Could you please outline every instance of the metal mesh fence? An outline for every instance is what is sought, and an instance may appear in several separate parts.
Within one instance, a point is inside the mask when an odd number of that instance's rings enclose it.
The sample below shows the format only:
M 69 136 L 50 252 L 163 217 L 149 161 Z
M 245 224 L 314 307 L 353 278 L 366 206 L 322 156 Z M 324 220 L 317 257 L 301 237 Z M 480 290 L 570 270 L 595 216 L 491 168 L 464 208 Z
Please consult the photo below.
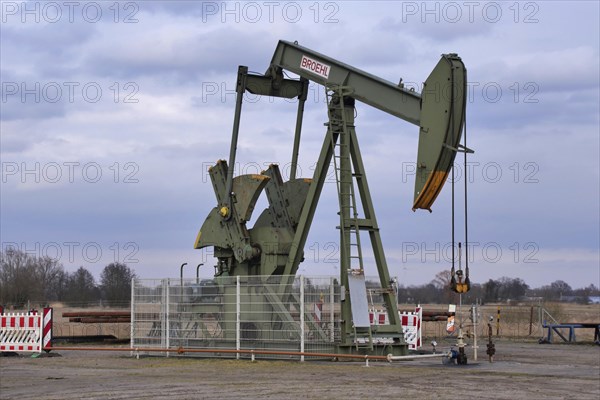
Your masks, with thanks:
M 184 280 L 174 279 L 152 280 L 135 280 L 132 289 L 132 307 L 131 348 L 144 347 L 173 348 L 204 348 L 217 349 L 331 352 L 340 336 L 339 315 L 339 303 L 340 289 L 335 278 L 313 278 L 289 276 L 266 277 L 252 276 L 248 277 L 219 277 L 213 280 Z
M 477 312 L 476 325 L 474 325 L 472 315 L 472 305 L 464 305 L 456 311 L 455 322 L 457 326 L 462 325 L 466 333 L 470 335 L 476 332 L 481 337 L 488 337 L 488 323 L 492 323 L 492 335 L 507 338 L 538 338 L 543 335 L 540 317 L 540 306 L 518 305 L 520 306 L 494 305 L 477 306 Z M 423 337 L 438 339 L 450 336 L 446 330 L 447 326 L 446 320 L 439 321 L 428 321 L 423 323 Z M 427 304 L 422 307 L 429 312 L 436 310 L 444 313 L 448 308 L 438 304 Z M 410 308 L 410 306 L 400 305 L 400 308 Z M 497 313 L 500 308 L 500 314 Z
M 132 287 L 131 326 L 131 347 L 171 349 L 185 348 L 215 349 L 214 353 L 205 353 L 211 357 L 251 357 L 243 354 L 218 353 L 218 349 L 318 352 L 332 353 L 341 340 L 340 286 L 337 279 L 332 277 L 272 276 L 252 276 L 248 277 L 219 277 L 212 280 L 169 279 L 157 280 L 134 280 Z M 488 336 L 488 322 L 492 327 L 492 335 L 507 338 L 539 338 L 544 336 L 546 331 L 541 324 L 548 314 L 561 321 L 581 322 L 598 321 L 600 306 L 552 305 L 539 305 L 486 305 L 477 307 L 477 325 L 473 324 L 470 304 L 457 309 L 456 322 L 470 338 L 476 333 L 482 340 Z M 451 342 L 455 340 L 456 334 L 447 334 L 445 318 L 437 321 L 426 321 L 421 326 L 423 337 Z M 371 284 L 366 293 L 370 311 L 384 310 L 380 289 Z M 445 312 L 448 306 L 436 305 L 422 305 L 425 310 Z M 593 331 L 583 330 L 577 334 L 580 340 L 593 339 Z M 415 305 L 398 305 L 401 310 L 412 310 Z M 269 358 L 291 358 L 285 355 L 270 355 Z
M 581 305 L 566 303 L 544 303 L 542 304 L 526 304 L 514 305 L 500 304 L 478 305 L 477 310 L 477 326 L 472 323 L 472 305 L 464 305 L 456 312 L 456 325 L 462 324 L 466 333 L 470 336 L 476 332 L 478 336 L 483 338 L 488 336 L 488 323 L 491 324 L 493 336 L 508 339 L 538 339 L 547 336 L 547 328 L 543 328 L 543 323 L 598 323 L 600 319 L 600 305 Z M 446 338 L 453 341 L 457 334 L 449 335 L 446 329 L 447 321 L 443 321 L 428 321 L 423 323 L 422 333 L 423 337 L 437 340 Z M 577 341 L 593 341 L 595 331 L 588 329 L 577 330 Z M 426 304 L 422 307 L 429 312 L 435 311 L 446 312 L 448 307 L 437 304 Z M 410 308 L 412 305 L 400 305 L 399 308 Z

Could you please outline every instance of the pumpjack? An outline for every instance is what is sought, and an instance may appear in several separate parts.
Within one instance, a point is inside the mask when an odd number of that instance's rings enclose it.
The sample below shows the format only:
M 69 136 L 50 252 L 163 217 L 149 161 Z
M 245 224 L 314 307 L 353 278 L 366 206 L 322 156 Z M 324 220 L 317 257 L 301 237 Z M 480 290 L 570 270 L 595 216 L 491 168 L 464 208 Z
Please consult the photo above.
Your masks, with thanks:
M 303 251 L 329 168 L 335 171 L 339 204 L 340 258 L 340 339 L 336 338 L 335 349 L 338 353 L 380 354 L 384 351 L 396 355 L 406 354 L 407 349 L 398 312 L 394 286 L 389 273 L 377 220 L 354 122 L 356 101 L 364 103 L 418 126 L 419 142 L 417 155 L 413 210 L 422 209 L 430 211 L 448 176 L 457 153 L 469 151 L 460 141 L 465 118 L 466 102 L 466 69 L 458 54 L 444 54 L 424 83 L 422 93 L 404 87 L 403 83 L 394 84 L 300 45 L 296 42 L 279 41 L 270 64 L 265 74 L 250 73 L 247 66 L 239 66 L 236 87 L 236 102 L 229 159 L 219 161 L 208 170 L 216 197 L 216 204 L 202 225 L 195 242 L 195 249 L 214 247 L 215 264 L 215 281 L 227 277 L 267 279 L 278 276 L 278 287 L 262 293 L 244 292 L 241 297 L 250 300 L 252 296 L 263 296 L 260 304 L 279 315 L 278 323 L 295 321 L 292 313 L 284 306 L 289 286 L 303 259 Z M 278 165 L 270 165 L 263 173 L 234 176 L 234 172 L 243 98 L 245 91 L 255 95 L 299 99 L 291 159 L 290 180 L 284 181 Z M 324 86 L 327 97 L 327 127 L 315 171 L 311 178 L 296 176 L 304 110 L 310 81 Z M 389 319 L 389 325 L 371 326 L 368 314 L 361 237 L 363 232 L 368 234 Z M 264 190 L 270 206 L 263 210 L 251 228 L 249 224 L 257 200 Z M 252 310 L 242 310 L 241 320 L 257 328 L 253 338 L 261 340 L 260 322 L 254 319 Z M 383 348 L 377 344 L 377 337 L 392 338 Z M 298 79 L 284 78 L 284 70 L 298 75 Z M 224 287 L 220 296 L 234 295 Z M 273 335 L 274 327 L 264 327 Z M 234 309 L 224 315 L 236 315 Z M 224 325 L 236 323 L 225 319 Z

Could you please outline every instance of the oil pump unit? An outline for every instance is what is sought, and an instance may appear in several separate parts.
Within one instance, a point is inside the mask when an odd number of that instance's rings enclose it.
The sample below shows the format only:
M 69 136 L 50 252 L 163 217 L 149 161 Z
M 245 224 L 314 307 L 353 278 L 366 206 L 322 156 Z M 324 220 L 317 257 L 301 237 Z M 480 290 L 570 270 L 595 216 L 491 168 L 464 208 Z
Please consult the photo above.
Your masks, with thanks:
M 460 143 L 464 125 L 466 104 L 466 69 L 458 54 L 444 54 L 424 83 L 422 93 L 407 89 L 402 83 L 394 84 L 295 43 L 280 40 L 265 75 L 250 73 L 245 65 L 238 68 L 236 90 L 237 94 L 229 159 L 218 161 L 209 171 L 216 199 L 215 205 L 202 225 L 195 242 L 195 249 L 213 247 L 216 259 L 215 280 L 239 276 L 241 280 L 279 278 L 277 288 L 259 292 L 248 290 L 241 294 L 242 301 L 260 297 L 260 309 L 229 310 L 223 314 L 232 316 L 241 311 L 241 320 L 254 330 L 251 338 L 260 341 L 263 331 L 270 331 L 270 340 L 277 340 L 274 326 L 261 328 L 261 324 L 293 323 L 298 320 L 293 311 L 283 305 L 289 303 L 289 288 L 303 258 L 303 251 L 329 168 L 334 170 L 339 201 L 340 261 L 340 336 L 333 345 L 337 353 L 382 354 L 402 355 L 407 352 L 396 302 L 395 289 L 388 270 L 379 227 L 354 124 L 356 101 L 376 108 L 417 126 L 419 139 L 413 210 L 422 209 L 430 211 L 450 172 L 457 152 L 469 151 Z M 246 91 L 256 95 L 298 99 L 297 117 L 292 148 L 290 179 L 284 182 L 279 166 L 273 164 L 260 174 L 233 175 L 240 127 L 243 96 Z M 327 96 L 327 123 L 320 154 L 312 177 L 296 177 L 303 116 L 309 81 L 324 86 Z M 366 236 L 370 242 L 379 278 L 384 306 L 388 312 L 389 324 L 374 326 L 369 321 L 362 249 Z M 269 206 L 260 213 L 253 226 L 249 225 L 257 200 L 264 190 Z M 260 321 L 253 316 L 262 311 L 275 313 L 279 316 L 275 322 Z M 210 299 L 235 296 L 224 287 Z M 284 70 L 298 75 L 299 79 L 284 78 Z M 221 323 L 224 327 L 231 326 L 236 320 L 225 318 Z M 234 307 L 230 301 L 214 307 Z M 383 346 L 377 338 L 390 338 Z

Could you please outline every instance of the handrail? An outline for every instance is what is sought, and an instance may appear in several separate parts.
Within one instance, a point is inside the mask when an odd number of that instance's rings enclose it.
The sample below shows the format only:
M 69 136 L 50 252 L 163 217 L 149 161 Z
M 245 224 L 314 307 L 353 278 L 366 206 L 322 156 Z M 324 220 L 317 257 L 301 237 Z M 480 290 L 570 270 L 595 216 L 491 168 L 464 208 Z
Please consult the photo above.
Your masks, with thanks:
M 545 308 L 541 307 L 540 308 L 540 322 L 544 328 L 545 326 L 546 328 L 546 319 L 543 317 L 546 315 L 551 319 L 554 324 L 559 324 L 559 323 Z

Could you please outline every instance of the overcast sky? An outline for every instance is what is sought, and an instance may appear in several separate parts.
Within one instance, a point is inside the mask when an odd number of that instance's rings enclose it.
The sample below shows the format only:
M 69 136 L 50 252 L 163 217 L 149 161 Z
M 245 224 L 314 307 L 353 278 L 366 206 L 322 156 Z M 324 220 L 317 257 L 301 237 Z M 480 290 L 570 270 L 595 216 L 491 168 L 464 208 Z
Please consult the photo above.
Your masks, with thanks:
M 476 151 L 469 159 L 469 232 L 472 281 L 481 283 L 504 276 L 519 277 L 535 288 L 561 279 L 575 287 L 600 284 L 599 229 L 599 108 L 599 2 L 576 2 L 285 2 L 108 1 L 88 2 L 1 2 L 1 221 L 2 250 L 13 245 L 34 255 L 56 257 L 70 272 L 82 264 L 96 275 L 111 261 L 127 262 L 141 278 L 178 277 L 180 263 L 189 262 L 185 276 L 194 277 L 196 265 L 204 261 L 202 276 L 212 277 L 214 260 L 209 252 L 192 249 L 198 230 L 216 201 L 206 168 L 228 155 L 235 100 L 237 65 L 247 65 L 251 71 L 265 72 L 279 39 L 293 41 L 395 83 L 401 78 L 418 90 L 443 53 L 459 53 L 468 70 L 469 94 L 467 109 L 468 146 Z M 445 187 L 431 213 L 411 211 L 419 128 L 358 102 L 356 126 L 391 274 L 407 285 L 427 283 L 441 270 L 450 269 L 450 184 Z M 248 96 L 243 108 L 236 173 L 256 173 L 275 161 L 284 171 L 291 158 L 296 103 Z M 299 273 L 307 275 L 336 275 L 339 256 L 336 186 L 330 179 L 324 189 Z M 323 88 L 311 83 L 300 152 L 301 176 L 311 177 L 324 135 L 326 116 Z M 462 196 L 457 196 L 457 240 L 464 241 Z M 456 166 L 456 182 L 462 194 L 464 167 Z M 254 214 L 255 219 L 267 203 L 263 194 Z M 376 270 L 367 256 L 367 273 L 373 275 Z

